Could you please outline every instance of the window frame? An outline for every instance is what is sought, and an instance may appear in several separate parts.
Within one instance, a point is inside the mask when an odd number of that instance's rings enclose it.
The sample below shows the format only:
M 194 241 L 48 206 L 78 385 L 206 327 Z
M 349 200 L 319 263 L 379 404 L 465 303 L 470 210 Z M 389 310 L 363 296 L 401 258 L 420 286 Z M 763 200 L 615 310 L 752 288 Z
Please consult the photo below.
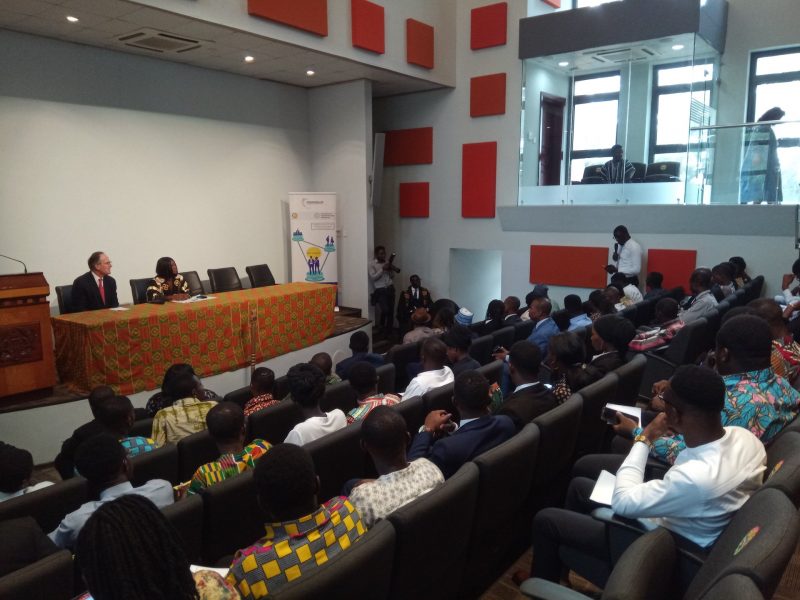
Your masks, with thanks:
M 776 49 L 751 52 L 750 59 L 748 83 L 748 91 L 746 117 L 747 122 L 755 122 L 756 93 L 758 85 L 774 83 L 783 83 L 795 81 L 800 81 L 800 68 L 796 71 L 785 73 L 762 75 L 756 75 L 756 68 L 758 59 L 786 54 L 793 54 L 800 53 L 800 46 L 793 46 Z

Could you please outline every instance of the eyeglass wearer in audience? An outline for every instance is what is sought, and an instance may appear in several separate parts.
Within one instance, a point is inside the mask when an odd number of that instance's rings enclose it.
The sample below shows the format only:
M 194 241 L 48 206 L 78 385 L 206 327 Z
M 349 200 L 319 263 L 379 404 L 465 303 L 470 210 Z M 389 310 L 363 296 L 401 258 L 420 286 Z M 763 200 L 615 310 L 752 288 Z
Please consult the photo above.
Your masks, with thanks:
M 336 366 L 336 374 L 342 379 L 348 379 L 350 367 L 356 363 L 365 361 L 370 363 L 377 367 L 383 365 L 385 361 L 380 355 L 369 352 L 370 339 L 367 333 L 363 331 L 356 331 L 350 336 L 349 347 L 353 355 L 341 361 Z
M 114 397 L 115 393 L 111 387 L 104 385 L 93 388 L 88 397 L 88 402 L 93 416 L 93 420 L 77 428 L 68 439 L 63 442 L 60 453 L 55 458 L 54 465 L 62 479 L 66 480 L 75 476 L 74 469 L 74 455 L 77 448 L 82 442 L 99 433 L 103 433 L 105 429 L 98 419 L 98 411 L 101 404 L 106 400 Z
M 178 267 L 173 259 L 169 257 L 163 257 L 157 260 L 156 269 L 156 276 L 149 284 L 146 290 L 146 296 L 147 302 L 154 303 L 162 303 L 167 300 L 172 301 L 189 299 L 189 285 L 178 271 Z
M 718 302 L 711 291 L 712 281 L 712 272 L 707 268 L 697 268 L 690 276 L 689 284 L 692 295 L 680 312 L 679 317 L 687 324 L 706 316 L 717 307 Z
M 452 370 L 445 364 L 447 359 L 447 347 L 441 340 L 432 337 L 424 340 L 420 349 L 422 371 L 410 381 L 403 395 L 404 399 L 423 395 L 428 391 L 451 383 L 454 379 Z
M 319 404 L 324 394 L 325 388 L 325 375 L 317 366 L 306 363 L 301 363 L 290 368 L 287 374 L 288 383 L 292 401 L 300 406 L 304 420 L 296 425 L 288 434 L 284 442 L 301 446 L 344 427 L 347 423 L 345 415 L 340 409 L 335 409 L 327 413 L 321 410 Z
M 520 340 L 511 347 L 508 362 L 510 379 L 514 386 L 514 390 L 504 401 L 502 405 L 494 414 L 507 415 L 513 420 L 517 430 L 521 430 L 524 426 L 538 416 L 555 407 L 557 403 L 550 389 L 539 381 L 539 372 L 541 364 L 541 354 L 537 346 L 525 340 Z
M 146 404 L 145 410 L 148 417 L 154 417 L 159 410 L 172 406 L 174 401 L 180 399 L 180 392 L 174 389 L 175 383 L 181 380 L 184 375 L 188 373 L 197 378 L 197 376 L 191 365 L 184 363 L 177 363 L 170 366 L 167 370 L 164 375 L 160 392 L 152 396 Z M 218 400 L 219 396 L 214 392 L 205 388 L 200 381 L 199 386 L 196 391 L 198 399 L 203 400 Z
M 130 436 L 130 432 L 134 422 L 134 408 L 128 396 L 114 396 L 103 403 L 98 412 L 98 419 L 106 431 L 116 436 L 130 458 L 153 450 L 157 447 L 153 439 L 141 436 Z
M 218 402 L 207 400 L 200 400 L 203 396 L 203 387 L 193 371 L 187 371 L 175 377 L 170 386 L 170 395 L 176 398 L 172 405 L 162 409 L 155 415 L 153 422 L 152 437 L 159 446 L 169 443 L 174 443 L 187 436 L 206 429 L 205 419 L 208 412 Z
M 401 398 L 394 394 L 378 393 L 378 376 L 375 367 L 367 362 L 359 362 L 351 367 L 349 383 L 357 395 L 358 406 L 350 411 L 347 416 L 347 424 L 362 420 L 376 408 L 380 406 L 392 406 L 400 402 Z
M 0 502 L 38 490 L 51 485 L 53 482 L 45 481 L 32 485 L 31 480 L 33 473 L 33 459 L 30 452 L 0 441 Z
M 312 459 L 305 449 L 293 444 L 279 444 L 257 463 L 254 473 L 258 502 L 266 517 L 266 535 L 252 545 L 237 552 L 227 577 L 245 600 L 262 598 L 275 593 L 288 582 L 308 574 L 318 565 L 350 547 L 366 530 L 357 509 L 345 497 L 336 497 L 321 505 L 318 500 L 319 482 Z
M 272 394 L 274 389 L 275 379 L 274 371 L 266 367 L 258 367 L 253 372 L 251 376 L 250 388 L 251 398 L 244 406 L 244 414 L 246 418 L 258 411 L 278 403 L 278 399 L 273 398 Z
M 537 345 L 543 356 L 546 356 L 549 338 L 558 333 L 559 329 L 551 317 L 552 307 L 551 301 L 546 297 L 535 297 L 530 303 L 528 312 L 530 320 L 536 323 L 533 330 L 527 339 L 530 342 Z

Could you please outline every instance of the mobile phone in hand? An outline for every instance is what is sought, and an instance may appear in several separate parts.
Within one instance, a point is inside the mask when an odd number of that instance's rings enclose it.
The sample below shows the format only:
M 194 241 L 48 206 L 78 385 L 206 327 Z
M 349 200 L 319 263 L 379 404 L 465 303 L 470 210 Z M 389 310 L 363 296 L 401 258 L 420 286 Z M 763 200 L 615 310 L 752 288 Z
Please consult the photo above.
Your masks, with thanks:
M 611 425 L 616 425 L 620 422 L 617 416 L 617 411 L 608 407 L 604 407 L 602 413 L 601 418 Z

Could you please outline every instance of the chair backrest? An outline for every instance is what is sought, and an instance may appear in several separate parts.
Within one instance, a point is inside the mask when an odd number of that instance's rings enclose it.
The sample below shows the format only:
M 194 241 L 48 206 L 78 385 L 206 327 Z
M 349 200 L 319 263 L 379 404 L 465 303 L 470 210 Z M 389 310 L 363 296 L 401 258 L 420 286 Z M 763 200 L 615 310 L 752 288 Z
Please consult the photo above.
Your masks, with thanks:
M 640 536 L 631 544 L 618 560 L 605 586 L 602 598 L 615 599 L 638 599 L 659 600 L 673 597 L 671 588 L 673 571 L 677 556 L 676 543 L 671 533 L 666 529 L 659 527 Z
M 286 397 L 289 393 L 288 377 L 284 375 L 276 378 L 275 381 L 273 391 L 273 398 L 278 399 L 282 399 Z
M 19 517 L 30 516 L 35 519 L 44 532 L 49 532 L 55 529 L 67 514 L 77 509 L 90 498 L 87 481 L 81 477 L 74 477 L 27 494 L 0 502 L 0 521 Z
M 631 182 L 643 182 L 646 172 L 646 164 L 639 162 L 632 162 L 631 164 L 633 165 L 635 170 L 633 176 L 632 174 Z
M 392 363 L 387 363 L 376 368 L 378 379 L 378 393 L 394 393 L 396 390 L 395 384 L 396 378 L 396 374 L 395 365 Z
M 61 314 L 68 314 L 74 312 L 72 300 L 72 285 L 55 286 L 60 315 Z
M 425 408 L 426 414 L 431 411 L 436 410 L 445 410 L 452 413 L 455 409 L 453 402 L 454 384 L 452 382 L 445 385 L 430 390 L 423 395 L 425 402 Z
M 256 438 L 264 439 L 272 444 L 281 443 L 296 424 L 300 423 L 304 419 L 299 405 L 290 400 L 284 400 L 277 404 L 258 411 L 250 415 L 247 421 L 249 441 Z
M 401 403 L 394 405 L 394 409 L 402 415 L 406 422 L 407 428 L 412 438 L 417 432 L 422 425 L 427 414 L 425 411 L 425 402 L 423 397 L 413 397 L 415 398 L 404 399 Z
M 221 456 L 218 447 L 210 434 L 207 430 L 203 430 L 180 439 L 177 444 L 178 458 L 178 474 L 180 482 L 189 481 L 199 466 L 215 460 Z
M 609 402 L 613 403 L 617 399 L 618 377 L 615 372 L 609 372 L 601 379 L 581 389 L 578 393 L 582 399 L 582 410 L 576 446 L 576 454 L 580 456 L 601 451 L 608 425 L 602 418 L 602 409 Z
M 249 386 L 245 386 L 229 392 L 225 395 L 223 400 L 227 402 L 232 402 L 238 405 L 243 409 L 247 403 L 252 397 L 251 391 Z
M 700 354 L 709 348 L 704 345 L 707 343 L 707 333 L 708 321 L 703 317 L 686 324 L 682 329 L 681 328 L 672 340 L 664 354 L 664 358 L 677 365 L 687 364 L 695 361 Z
M 763 488 L 775 488 L 784 493 L 796 506 L 800 506 L 800 432 L 790 432 L 778 437 L 767 449 L 767 468 Z
M 492 333 L 492 348 L 499 346 L 509 349 L 515 340 L 515 329 L 514 324 L 501 328 Z
M 634 324 L 637 327 L 648 325 L 653 321 L 655 312 L 655 305 L 663 296 L 658 296 L 660 297 L 644 300 L 636 305 L 637 309 Z
M 153 278 L 140 278 L 129 280 L 134 305 L 142 304 L 147 302 L 146 290 Z
M 277 600 L 302 600 L 333 597 L 348 598 L 368 598 L 376 600 L 382 600 L 388 597 L 392 567 L 394 559 L 395 531 L 392 525 L 386 520 L 381 520 L 374 525 L 345 552 L 338 553 L 321 565 L 305 571 L 301 577 L 275 592 L 269 596 Z
M 160 509 L 166 518 L 178 532 L 182 546 L 190 563 L 195 564 L 199 563 L 202 558 L 203 505 L 203 501 L 200 495 L 193 495 Z
M 396 385 L 398 390 L 403 390 L 409 384 L 409 378 L 406 368 L 409 363 L 419 361 L 420 359 L 420 342 L 412 342 L 412 343 L 397 345 L 389 349 L 386 358 L 386 362 L 391 362 L 395 367 L 395 371 Z
M 333 497 L 341 495 L 343 486 L 349 479 L 374 477 L 374 469 L 367 469 L 367 463 L 372 460 L 362 449 L 360 443 L 360 431 L 362 422 L 358 421 L 341 429 L 328 434 L 309 443 L 304 446 L 311 456 L 315 466 L 316 473 L 320 481 L 320 490 L 318 494 L 318 500 L 323 503 Z
M 651 163 L 647 165 L 645 177 L 645 181 L 649 182 L 668 181 L 679 181 L 680 173 L 680 163 L 675 161 L 662 161 L 660 162 Z
M 624 318 L 630 321 L 635 325 L 637 318 L 637 305 L 631 305 L 618 312 L 617 316 Z
M 751 280 L 745 287 L 747 291 L 746 302 L 759 298 L 762 294 L 764 282 L 764 275 L 759 275 Z
M 502 375 L 503 366 L 503 362 L 499 360 L 493 360 L 476 370 L 488 379 L 490 383 L 499 383 Z
M 141 453 L 129 460 L 133 471 L 131 481 L 134 486 L 139 486 L 153 479 L 162 479 L 168 481 L 174 485 L 180 482 L 178 474 L 178 451 L 176 445 L 168 444 L 149 452 Z
M 74 564 L 71 550 L 61 550 L 34 563 L 6 575 L 0 578 L 0 600 L 68 600 L 73 597 Z
M 186 282 L 189 288 L 189 293 L 192 295 L 202 294 L 204 291 L 201 280 L 197 271 L 188 271 L 180 273 Z
M 585 167 L 581 181 L 581 183 L 601 183 L 605 180 L 602 177 L 602 172 L 603 164 L 593 164 Z
M 720 536 L 700 569 L 687 589 L 685 598 L 690 599 L 700 598 L 717 581 L 728 574 L 737 573 L 751 577 L 766 598 L 772 596 L 788 563 L 794 552 L 800 532 L 800 517 L 795 506 L 783 493 L 776 489 L 762 489 L 752 496 L 739 510 Z
M 529 320 L 519 322 L 514 325 L 515 330 L 515 334 L 514 341 L 526 340 L 531 334 L 536 324 L 534 321 Z
M 637 400 L 642 379 L 647 362 L 646 357 L 642 354 L 636 354 L 624 365 L 618 368 L 614 372 L 618 377 L 618 384 L 615 403 L 624 405 L 633 406 Z
M 579 394 L 573 394 L 567 401 L 535 418 L 533 421 L 539 429 L 540 435 L 539 449 L 533 475 L 532 491 L 539 489 L 544 489 L 562 476 L 568 474 L 573 462 L 573 458 L 581 415 L 583 399 Z
M 700 600 L 730 600 L 735 598 L 737 600 L 764 600 L 764 596 L 758 588 L 755 582 L 750 578 L 741 574 L 730 574 L 721 579 L 707 590 Z
M 275 280 L 268 265 L 266 264 L 259 264 L 261 265 L 246 266 L 246 272 L 251 283 L 251 287 L 254 288 L 275 285 Z
M 216 293 L 243 289 L 242 283 L 234 266 L 222 268 L 207 269 L 207 273 L 211 284 L 212 292 Z
M 337 408 L 341 410 L 346 414 L 358 405 L 356 392 L 349 383 L 349 381 L 342 381 L 326 387 L 323 397 L 320 401 L 320 407 L 323 411 L 328 412 Z
M 478 492 L 478 467 L 470 461 L 441 486 L 393 512 L 387 517 L 396 530 L 395 556 L 390 595 L 394 599 L 425 598 L 457 598 L 458 583 L 462 579 L 471 530 L 468 525 L 474 517 Z M 436 556 L 436 568 L 431 568 L 430 558 Z
M 491 359 L 491 351 L 493 347 L 493 335 L 490 334 L 473 339 L 469 349 L 469 355 L 476 360 L 482 365 L 487 364 Z
M 143 419 L 139 419 L 135 421 L 131 429 L 129 434 L 131 437 L 136 436 L 140 436 L 150 438 L 152 434 L 152 430 L 153 418 L 147 418 Z

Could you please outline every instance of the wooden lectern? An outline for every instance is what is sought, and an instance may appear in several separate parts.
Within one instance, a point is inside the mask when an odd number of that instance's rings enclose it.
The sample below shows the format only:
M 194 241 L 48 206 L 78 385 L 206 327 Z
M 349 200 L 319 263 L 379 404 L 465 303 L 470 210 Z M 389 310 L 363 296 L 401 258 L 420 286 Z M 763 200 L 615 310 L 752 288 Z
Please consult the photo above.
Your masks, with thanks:
M 56 381 L 49 303 L 46 299 L 51 290 L 42 272 L 28 274 L 0 275 L 0 398 L 29 391 L 53 387 Z

